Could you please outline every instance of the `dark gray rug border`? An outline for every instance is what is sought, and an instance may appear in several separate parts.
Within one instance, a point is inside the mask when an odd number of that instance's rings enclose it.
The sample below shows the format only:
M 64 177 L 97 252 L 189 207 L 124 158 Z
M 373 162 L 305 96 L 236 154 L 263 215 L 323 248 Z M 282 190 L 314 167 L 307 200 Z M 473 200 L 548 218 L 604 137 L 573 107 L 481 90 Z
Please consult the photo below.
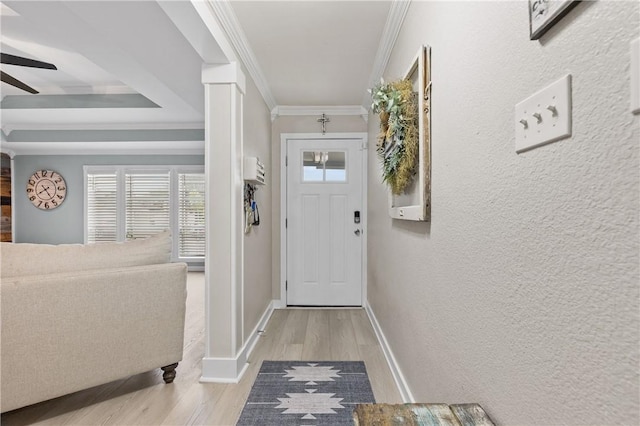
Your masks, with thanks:
M 236 426 L 267 426 L 271 425 L 284 426 L 323 426 L 335 426 L 352 425 L 352 411 L 358 403 L 375 403 L 375 400 L 364 361 L 360 361 L 270 360 L 264 360 L 253 384 Z M 304 393 L 308 389 L 314 389 L 314 393 L 335 394 L 333 398 L 338 398 L 343 408 L 334 408 L 335 414 L 312 414 L 313 418 L 308 417 L 303 419 L 304 414 L 283 414 L 285 409 L 272 410 L 276 405 L 280 405 L 278 398 L 287 398 L 287 393 Z M 339 371 L 340 378 L 333 381 L 323 381 L 310 385 L 303 381 L 292 381 L 284 376 L 284 370 L 297 366 L 308 366 L 308 364 L 317 364 L 317 366 L 330 366 Z

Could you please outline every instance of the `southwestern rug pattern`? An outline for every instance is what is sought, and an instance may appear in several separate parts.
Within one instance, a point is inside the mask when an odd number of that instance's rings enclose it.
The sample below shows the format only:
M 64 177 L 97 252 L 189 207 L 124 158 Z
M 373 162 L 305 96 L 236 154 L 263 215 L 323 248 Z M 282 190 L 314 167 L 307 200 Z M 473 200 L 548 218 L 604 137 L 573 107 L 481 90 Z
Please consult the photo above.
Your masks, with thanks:
M 375 402 L 373 394 L 364 363 L 360 361 L 338 361 L 332 362 L 322 361 L 264 361 L 258 374 L 236 426 L 266 425 L 299 426 L 317 426 L 326 425 L 337 426 L 353 424 L 352 415 L 354 408 L 358 404 Z

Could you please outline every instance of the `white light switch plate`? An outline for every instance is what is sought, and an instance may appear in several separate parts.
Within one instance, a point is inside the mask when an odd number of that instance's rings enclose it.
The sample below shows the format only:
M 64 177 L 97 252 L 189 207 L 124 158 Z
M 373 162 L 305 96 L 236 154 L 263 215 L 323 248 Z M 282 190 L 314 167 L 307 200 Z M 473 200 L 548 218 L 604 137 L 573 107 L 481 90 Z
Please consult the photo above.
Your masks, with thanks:
M 515 149 L 518 153 L 527 150 L 552 142 L 571 136 L 571 75 L 569 74 L 517 104 L 515 108 Z
M 630 49 L 631 59 L 631 112 L 635 114 L 640 113 L 640 38 L 632 40 Z

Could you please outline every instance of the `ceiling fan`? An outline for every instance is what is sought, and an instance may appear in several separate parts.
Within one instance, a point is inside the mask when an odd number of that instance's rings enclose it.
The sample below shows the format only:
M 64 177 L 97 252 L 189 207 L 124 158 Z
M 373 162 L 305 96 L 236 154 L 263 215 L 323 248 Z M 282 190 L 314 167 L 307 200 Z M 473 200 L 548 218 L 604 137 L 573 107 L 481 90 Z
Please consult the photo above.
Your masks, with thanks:
M 53 64 L 4 53 L 0 53 L 0 63 L 28 67 L 46 69 L 57 70 L 57 67 Z M 0 79 L 1 81 L 25 91 L 34 94 L 40 93 L 38 91 L 8 74 L 3 71 L 0 71 Z

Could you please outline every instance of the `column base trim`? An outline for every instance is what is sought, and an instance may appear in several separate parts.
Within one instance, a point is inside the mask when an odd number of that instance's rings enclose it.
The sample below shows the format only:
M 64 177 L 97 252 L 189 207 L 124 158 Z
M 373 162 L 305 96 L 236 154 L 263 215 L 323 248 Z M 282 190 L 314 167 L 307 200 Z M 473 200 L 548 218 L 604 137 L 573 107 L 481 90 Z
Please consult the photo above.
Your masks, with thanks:
M 255 347 L 261 334 L 273 313 L 274 308 L 279 301 L 272 300 L 267 307 L 250 336 L 236 357 L 223 358 L 209 357 L 204 357 L 202 361 L 202 375 L 199 381 L 202 383 L 238 383 L 245 373 L 248 366 L 247 360 Z

